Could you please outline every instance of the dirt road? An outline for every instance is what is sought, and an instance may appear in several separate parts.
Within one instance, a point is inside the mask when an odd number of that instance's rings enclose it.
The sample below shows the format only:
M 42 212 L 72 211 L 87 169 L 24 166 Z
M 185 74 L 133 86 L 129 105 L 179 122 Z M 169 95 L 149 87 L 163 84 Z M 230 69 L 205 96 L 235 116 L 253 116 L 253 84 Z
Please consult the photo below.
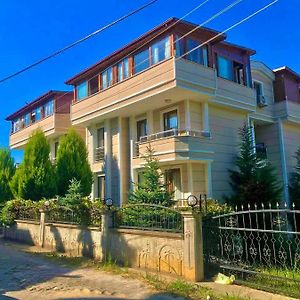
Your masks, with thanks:
M 14 246 L 14 244 L 6 243 L 0 239 L 0 299 L 28 299 L 32 300 L 51 299 L 150 299 L 156 300 L 161 299 L 169 300 L 178 298 L 158 293 L 146 284 L 136 279 L 124 277 L 120 275 L 112 274 L 90 268 L 70 268 L 36 255 L 24 252 Z

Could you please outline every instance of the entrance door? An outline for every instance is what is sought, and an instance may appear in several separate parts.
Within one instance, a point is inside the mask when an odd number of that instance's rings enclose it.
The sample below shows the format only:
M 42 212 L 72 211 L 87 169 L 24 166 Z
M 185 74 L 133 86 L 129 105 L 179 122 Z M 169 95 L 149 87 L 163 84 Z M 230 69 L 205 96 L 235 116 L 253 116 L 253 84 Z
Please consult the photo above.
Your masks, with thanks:
M 182 191 L 181 182 L 181 173 L 179 168 L 173 168 L 175 169 L 170 169 L 165 171 L 165 180 L 167 187 L 168 191 L 173 193 L 173 196 L 174 200 L 178 200 L 181 199 L 181 189 Z

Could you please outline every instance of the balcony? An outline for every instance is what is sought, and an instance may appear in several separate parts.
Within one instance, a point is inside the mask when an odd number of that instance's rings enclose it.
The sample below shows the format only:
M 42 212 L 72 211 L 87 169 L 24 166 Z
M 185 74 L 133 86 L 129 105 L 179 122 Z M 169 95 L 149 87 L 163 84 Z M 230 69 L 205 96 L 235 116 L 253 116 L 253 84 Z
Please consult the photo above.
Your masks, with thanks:
M 136 142 L 134 146 L 133 157 L 133 167 L 137 168 L 144 164 L 143 156 L 146 154 L 149 147 L 153 149 L 155 157 L 161 162 L 170 161 L 201 161 L 212 160 L 214 152 L 211 150 L 210 141 L 210 133 L 207 132 L 195 131 L 187 129 L 182 130 L 176 129 L 166 131 L 157 133 L 142 137 L 139 142 Z
M 34 131 L 38 129 L 42 130 L 47 138 L 56 138 L 61 135 L 66 133 L 68 129 L 71 125 L 70 118 L 70 114 L 54 114 L 50 116 L 26 127 L 18 131 L 11 134 L 9 144 L 11 149 L 23 149 L 29 138 Z
M 196 101 L 210 101 L 214 103 L 251 111 L 255 111 L 256 107 L 256 101 L 254 92 L 251 88 L 217 77 L 216 70 L 184 59 L 177 59 L 172 57 L 122 81 L 111 86 L 110 87 L 73 104 L 71 108 L 71 119 L 73 125 L 88 126 L 91 120 L 100 120 L 107 117 L 112 118 L 120 115 L 129 116 L 138 111 L 146 111 L 154 108 L 158 109 L 165 106 L 163 99 L 172 99 L 173 103 L 179 102 L 184 99 L 188 99 Z

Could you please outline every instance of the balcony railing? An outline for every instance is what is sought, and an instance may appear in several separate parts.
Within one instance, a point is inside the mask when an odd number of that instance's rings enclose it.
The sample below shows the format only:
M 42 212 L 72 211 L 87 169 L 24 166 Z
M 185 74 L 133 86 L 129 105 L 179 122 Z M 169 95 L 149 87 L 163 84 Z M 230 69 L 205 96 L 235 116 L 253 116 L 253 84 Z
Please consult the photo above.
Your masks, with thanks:
M 161 139 L 171 137 L 191 137 L 206 138 L 210 138 L 211 136 L 210 132 L 206 131 L 199 131 L 187 129 L 172 129 L 170 130 L 164 131 L 140 137 L 140 141 L 136 142 L 135 145 L 135 151 L 134 156 L 139 156 L 139 149 L 141 144 Z
M 99 147 L 95 148 L 94 155 L 94 162 L 100 162 L 104 160 L 105 154 L 104 147 L 102 146 L 103 147 Z

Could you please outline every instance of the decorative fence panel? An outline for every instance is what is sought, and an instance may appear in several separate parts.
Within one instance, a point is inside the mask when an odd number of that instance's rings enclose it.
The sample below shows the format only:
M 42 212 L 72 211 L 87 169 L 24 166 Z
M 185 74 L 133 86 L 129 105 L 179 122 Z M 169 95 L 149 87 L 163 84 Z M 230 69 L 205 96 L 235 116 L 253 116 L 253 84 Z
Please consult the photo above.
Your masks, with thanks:
M 121 208 L 114 213 L 113 222 L 115 228 L 124 228 L 145 230 L 154 231 L 163 231 L 176 232 L 180 233 L 183 232 L 183 218 L 180 212 L 174 209 L 158 205 L 148 204 L 135 204 L 131 205 L 128 205 Z
M 275 289 L 280 290 L 283 283 L 290 285 L 292 291 L 295 291 L 295 295 L 300 295 L 300 210 L 296 210 L 294 206 L 291 210 L 286 207 L 282 208 L 278 205 L 274 208 L 270 205 L 259 208 L 256 206 L 250 208 L 250 204 L 247 208 L 242 207 L 242 210 L 211 217 L 203 218 L 205 268 L 208 274 L 217 267 L 225 273 L 236 274 L 238 278 L 250 281 L 255 285 L 268 285 Z

